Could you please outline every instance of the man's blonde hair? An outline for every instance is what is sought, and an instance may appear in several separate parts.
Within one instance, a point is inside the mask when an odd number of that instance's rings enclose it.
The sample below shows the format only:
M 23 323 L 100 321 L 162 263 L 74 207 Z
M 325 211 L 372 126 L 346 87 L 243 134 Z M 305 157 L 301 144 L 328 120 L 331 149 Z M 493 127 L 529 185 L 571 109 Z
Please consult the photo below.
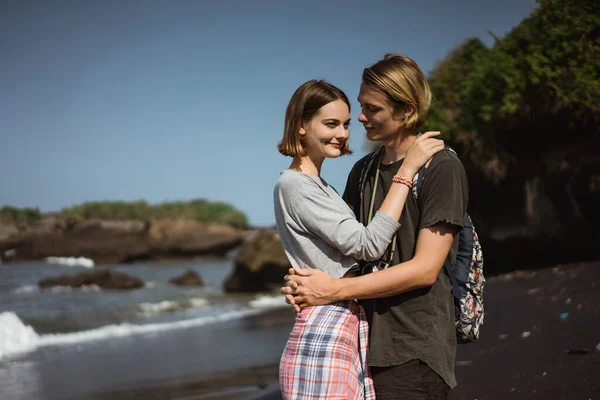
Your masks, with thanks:
M 401 111 L 407 105 L 414 106 L 414 111 L 404 122 L 404 128 L 418 131 L 422 127 L 426 120 L 431 101 L 431 92 L 427 79 L 417 64 L 409 57 L 399 54 L 390 53 L 385 55 L 383 59 L 363 71 L 362 83 L 384 94 L 394 107 L 395 112 Z

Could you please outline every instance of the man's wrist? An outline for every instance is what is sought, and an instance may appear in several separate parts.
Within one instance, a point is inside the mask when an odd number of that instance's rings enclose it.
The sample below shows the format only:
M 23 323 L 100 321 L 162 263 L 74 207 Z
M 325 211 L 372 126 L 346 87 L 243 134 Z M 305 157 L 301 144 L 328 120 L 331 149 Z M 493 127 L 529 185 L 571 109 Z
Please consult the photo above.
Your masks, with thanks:
M 345 278 L 336 280 L 331 294 L 331 298 L 332 302 L 335 301 L 340 301 L 352 299 L 349 292 L 351 287 L 351 283 L 354 278 Z

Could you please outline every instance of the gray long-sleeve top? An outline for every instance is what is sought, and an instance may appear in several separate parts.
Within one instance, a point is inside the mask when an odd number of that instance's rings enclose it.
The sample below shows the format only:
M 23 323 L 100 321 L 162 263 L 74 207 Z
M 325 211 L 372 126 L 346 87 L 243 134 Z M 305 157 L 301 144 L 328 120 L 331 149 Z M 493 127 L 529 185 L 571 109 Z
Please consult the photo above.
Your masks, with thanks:
M 366 226 L 357 221 L 354 213 L 334 189 L 319 177 L 312 176 L 292 170 L 286 170 L 281 173 L 274 190 L 274 202 L 277 227 L 283 247 L 289 260 L 294 268 L 314 268 L 324 271 L 334 278 L 340 278 L 349 270 L 358 265 L 356 259 L 370 261 L 379 259 L 387 248 L 400 224 L 387 215 L 377 212 L 370 223 Z

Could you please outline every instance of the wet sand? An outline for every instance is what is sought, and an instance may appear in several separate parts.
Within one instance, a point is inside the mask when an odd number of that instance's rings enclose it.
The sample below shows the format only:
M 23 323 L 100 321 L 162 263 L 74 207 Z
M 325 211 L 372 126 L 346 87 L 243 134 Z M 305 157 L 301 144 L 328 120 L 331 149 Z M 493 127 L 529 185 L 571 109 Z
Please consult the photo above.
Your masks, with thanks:
M 92 394 L 87 397 L 92 400 L 125 399 L 137 399 L 210 400 L 233 400 L 254 398 L 259 399 L 266 399 L 270 393 L 280 400 L 279 388 L 277 384 L 278 372 L 278 362 L 273 364 L 235 370 L 222 371 L 198 375 L 187 376 L 162 382 L 148 382 L 146 386 L 123 389 Z

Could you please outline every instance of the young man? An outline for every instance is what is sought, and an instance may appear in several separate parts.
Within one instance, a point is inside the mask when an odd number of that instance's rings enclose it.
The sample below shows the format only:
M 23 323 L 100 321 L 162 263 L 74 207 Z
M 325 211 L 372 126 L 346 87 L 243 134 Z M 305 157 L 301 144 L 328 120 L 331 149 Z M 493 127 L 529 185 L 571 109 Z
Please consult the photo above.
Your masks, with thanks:
M 444 262 L 454 262 L 457 251 L 457 234 L 462 227 L 463 216 L 466 210 L 468 193 L 466 174 L 461 163 L 453 152 L 445 150 L 436 154 L 429 163 L 417 200 L 414 195 L 408 198 L 400 220 L 401 226 L 388 252 L 376 266 L 377 272 L 371 273 L 373 264 L 363 266 L 363 276 L 336 280 L 316 270 L 290 271 L 282 291 L 297 310 L 307 306 L 328 304 L 339 300 L 360 299 L 367 313 L 370 327 L 369 361 L 378 399 L 446 399 L 450 389 L 456 385 L 454 370 L 456 346 L 454 307 L 450 280 L 443 268 Z M 362 109 L 358 120 L 364 125 L 369 139 L 382 143 L 384 148 L 368 155 L 356 163 L 349 175 L 344 197 L 362 223 L 368 223 L 369 215 L 380 206 L 408 149 L 414 142 L 426 118 L 431 98 L 429 86 L 423 73 L 413 60 L 401 55 L 389 54 L 372 66 L 364 70 L 358 100 Z

